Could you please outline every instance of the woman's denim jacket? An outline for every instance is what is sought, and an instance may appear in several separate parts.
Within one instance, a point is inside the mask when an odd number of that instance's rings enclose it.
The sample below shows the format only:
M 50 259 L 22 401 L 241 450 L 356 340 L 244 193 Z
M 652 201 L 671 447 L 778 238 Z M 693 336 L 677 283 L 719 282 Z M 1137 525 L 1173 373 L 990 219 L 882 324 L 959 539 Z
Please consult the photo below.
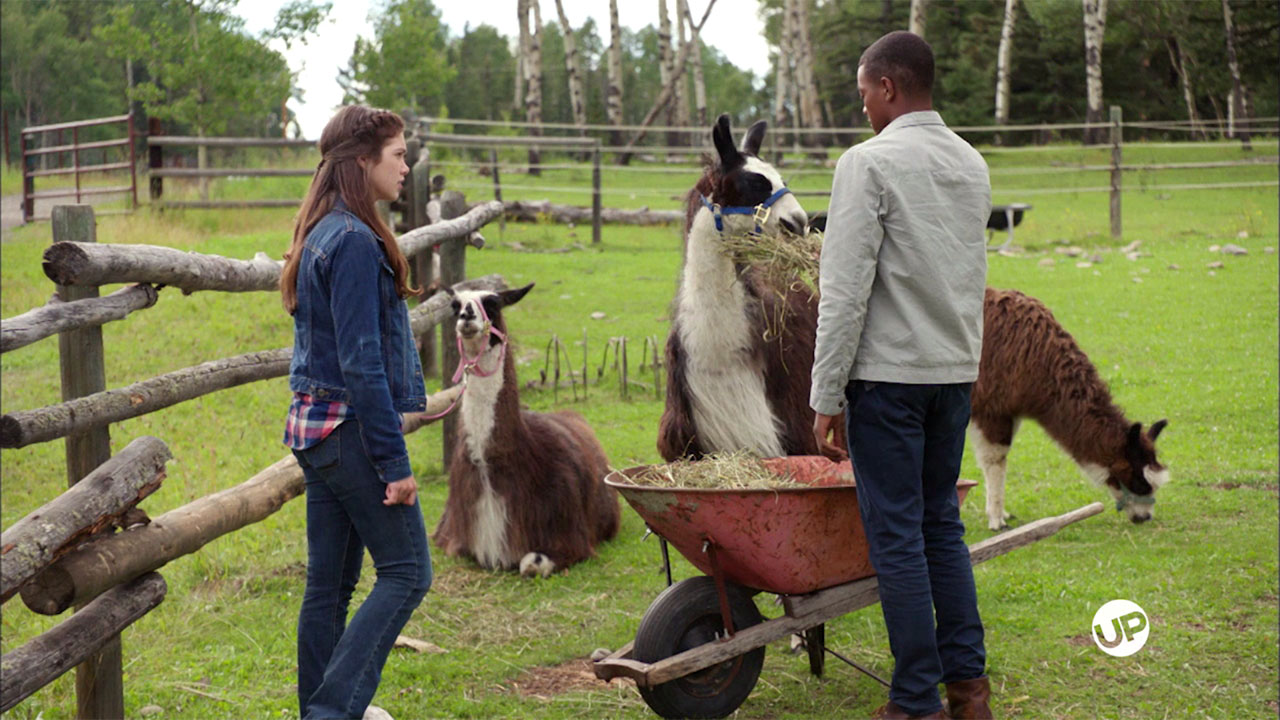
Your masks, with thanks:
M 401 426 L 400 412 L 424 411 L 426 398 L 421 366 L 410 327 L 406 303 L 396 293 L 394 274 L 376 234 L 338 199 L 334 209 L 316 224 L 304 241 L 297 279 L 297 307 L 294 314 L 295 342 L 290 371 L 290 390 L 311 395 L 317 400 L 346 402 L 359 424 L 364 447 L 383 482 L 394 482 L 412 474 Z

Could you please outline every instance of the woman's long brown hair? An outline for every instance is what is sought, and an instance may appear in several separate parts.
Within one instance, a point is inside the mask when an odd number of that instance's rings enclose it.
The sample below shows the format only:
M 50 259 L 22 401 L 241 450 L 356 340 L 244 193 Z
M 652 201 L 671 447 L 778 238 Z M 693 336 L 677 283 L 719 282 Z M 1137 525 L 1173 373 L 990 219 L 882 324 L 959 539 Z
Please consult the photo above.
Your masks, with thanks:
M 386 142 L 405 129 L 403 121 L 396 113 L 357 105 L 343 107 L 327 124 L 320 139 L 321 160 L 295 220 L 292 241 L 281 273 L 280 286 L 284 307 L 292 315 L 297 309 L 297 277 L 304 243 L 308 233 L 333 209 L 339 196 L 350 211 L 371 228 L 380 238 L 394 276 L 397 293 L 403 298 L 421 292 L 409 286 L 409 266 L 391 230 L 378 214 L 366 171 L 357 161 L 360 157 L 376 163 Z

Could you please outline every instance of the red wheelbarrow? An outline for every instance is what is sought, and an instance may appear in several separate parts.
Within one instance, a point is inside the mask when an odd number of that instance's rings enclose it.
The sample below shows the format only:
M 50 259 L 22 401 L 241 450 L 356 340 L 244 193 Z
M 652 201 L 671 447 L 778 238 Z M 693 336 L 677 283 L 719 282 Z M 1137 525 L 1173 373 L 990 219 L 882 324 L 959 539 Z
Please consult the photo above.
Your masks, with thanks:
M 642 486 L 629 481 L 650 467 L 640 466 L 610 473 L 604 481 L 619 492 L 661 540 L 669 585 L 646 610 L 632 642 L 592 664 L 596 676 L 606 681 L 618 677 L 633 678 L 650 709 L 665 718 L 719 718 L 733 713 L 746 699 L 758 680 L 767 643 L 794 634 L 802 634 L 812 673 L 821 676 L 827 652 L 884 683 L 883 679 L 824 646 L 825 622 L 878 602 L 878 584 L 869 560 L 851 467 L 818 457 L 767 458 L 770 470 L 791 476 L 799 486 L 764 489 L 694 489 Z M 1061 516 L 1044 518 L 970 546 L 972 562 L 978 563 L 1051 535 L 1069 524 L 1103 511 L 1102 503 L 1094 503 Z M 668 542 L 705 575 L 671 583 Z M 782 615 L 765 620 L 752 598 L 761 591 L 779 595 Z M 974 481 L 959 480 L 956 491 L 961 502 Z

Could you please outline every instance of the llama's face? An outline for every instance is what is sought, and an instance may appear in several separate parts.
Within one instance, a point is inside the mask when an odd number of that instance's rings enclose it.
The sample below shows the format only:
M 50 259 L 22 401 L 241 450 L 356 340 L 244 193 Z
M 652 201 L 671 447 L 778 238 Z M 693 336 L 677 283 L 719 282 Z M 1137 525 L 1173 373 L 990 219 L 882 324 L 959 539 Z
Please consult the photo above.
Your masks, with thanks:
M 713 130 L 713 139 L 719 156 L 718 179 L 712 192 L 712 201 L 724 207 L 754 207 L 762 204 L 777 191 L 785 187 L 784 180 L 775 168 L 757 157 L 767 125 L 763 120 L 753 124 L 744 137 L 740 149 L 733 145 L 728 116 L 722 114 Z M 775 231 L 780 227 L 796 235 L 806 233 L 808 216 L 792 193 L 787 193 L 775 201 L 771 207 L 768 219 L 762 228 L 766 231 Z M 750 215 L 725 215 L 726 225 L 740 231 L 754 229 L 754 221 Z
M 494 327 L 505 330 L 505 323 L 502 319 L 502 309 L 516 303 L 533 287 L 532 283 L 522 288 L 498 292 L 465 290 L 455 292 L 451 290 L 447 291 L 452 295 L 451 306 L 456 320 L 455 331 L 462 340 L 464 348 L 470 355 L 475 356 L 487 350 L 489 346 L 501 344 L 501 339 L 489 330 Z
M 1135 423 L 1130 429 L 1127 439 L 1125 457 L 1116 461 L 1109 469 L 1105 484 L 1116 499 L 1117 509 L 1125 511 L 1132 522 L 1141 523 L 1152 518 L 1155 499 L 1154 492 L 1169 480 L 1169 471 L 1157 461 L 1154 444 L 1155 440 L 1167 424 L 1167 420 L 1160 420 L 1152 425 L 1148 432 L 1143 433 L 1141 423 Z

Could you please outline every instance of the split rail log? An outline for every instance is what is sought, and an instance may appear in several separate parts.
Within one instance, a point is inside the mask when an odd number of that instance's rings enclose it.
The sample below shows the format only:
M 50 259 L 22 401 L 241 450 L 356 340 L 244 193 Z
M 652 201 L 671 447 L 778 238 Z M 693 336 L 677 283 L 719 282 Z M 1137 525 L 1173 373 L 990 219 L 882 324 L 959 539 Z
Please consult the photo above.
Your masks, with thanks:
M 139 282 L 178 287 L 186 294 L 203 290 L 234 292 L 277 290 L 282 263 L 260 252 L 248 261 L 149 245 L 57 242 L 45 250 L 42 266 L 47 277 L 59 285 L 97 286 L 125 282 Z
M 508 201 L 504 203 L 504 215 L 509 220 L 524 222 L 534 222 L 548 218 L 560 223 L 571 222 L 578 224 L 593 221 L 593 208 L 556 204 L 544 201 Z M 656 225 L 683 222 L 685 218 L 685 211 L 671 210 L 651 210 L 646 207 L 634 210 L 627 210 L 611 208 L 601 208 L 601 222 L 632 225 Z
M 494 200 L 476 206 L 458 217 L 439 221 L 410 231 L 400 236 L 397 240 L 406 257 L 411 257 L 427 249 L 438 246 L 450 239 L 461 237 L 468 238 L 467 242 L 477 247 L 483 246 L 483 238 L 478 246 L 474 241 L 479 236 L 478 229 L 501 215 L 503 210 L 502 203 Z
M 70 242 L 57 242 L 45 250 L 43 266 L 46 276 L 59 285 L 92 286 L 120 283 L 146 283 L 176 287 L 186 294 L 203 290 L 233 292 L 272 291 L 277 289 L 282 263 L 260 252 L 248 261 L 148 245 L 105 244 Z M 457 237 L 469 237 L 480 227 L 498 216 L 502 211 L 501 204 L 495 201 L 477 207 L 455 220 L 412 230 L 396 239 L 407 258 Z
M 167 591 L 167 584 L 158 573 L 150 573 L 126 585 L 119 586 L 104 594 L 60 624 L 0 658 L 0 672 L 5 680 L 0 686 L 0 712 L 7 711 L 38 690 L 89 658 L 127 627 L 161 603 Z
M 17 448 L 54 439 L 150 413 L 213 392 L 260 380 L 282 376 L 288 373 L 292 347 L 252 353 L 211 361 L 148 379 L 122 388 L 110 389 L 39 409 L 17 412 L 0 417 L 0 448 Z
M 149 524 L 95 540 L 72 550 L 20 588 L 21 597 L 28 608 L 40 614 L 56 615 L 113 587 L 156 569 L 181 556 L 193 553 L 217 538 L 263 520 L 304 491 L 303 471 L 291 453 L 258 473 L 242 484 L 205 497 L 152 519 Z M 405 432 L 410 434 L 430 422 L 406 422 Z
M 20 348 L 61 332 L 98 326 L 123 318 L 135 311 L 153 306 L 158 298 L 158 293 L 154 287 L 143 283 L 123 288 L 105 297 L 68 301 L 55 294 L 46 305 L 0 322 L 0 353 Z
M 163 441 L 148 435 L 135 440 L 120 452 L 56 498 L 16 522 L 0 535 L 0 603 L 7 601 L 26 582 L 80 542 L 118 523 L 123 515 L 160 486 L 166 475 L 165 464 L 173 456 Z
M 288 375 L 292 353 L 292 346 L 211 361 L 155 377 L 121 388 L 106 390 L 42 408 L 3 415 L 0 419 L 0 448 L 20 448 L 143 415 L 220 390 Z M 448 294 L 440 291 L 410 311 L 411 328 L 415 336 L 423 334 L 446 319 L 451 312 Z M 500 275 L 489 275 L 456 284 L 457 289 L 494 290 L 506 287 Z
M 192 553 L 221 536 L 265 519 L 304 490 L 302 471 L 293 455 L 288 455 L 239 485 L 199 499 L 154 518 L 149 524 L 86 543 L 64 556 L 21 588 L 22 601 L 35 613 L 57 615 L 96 596 L 113 587 L 156 569 L 177 558 Z

